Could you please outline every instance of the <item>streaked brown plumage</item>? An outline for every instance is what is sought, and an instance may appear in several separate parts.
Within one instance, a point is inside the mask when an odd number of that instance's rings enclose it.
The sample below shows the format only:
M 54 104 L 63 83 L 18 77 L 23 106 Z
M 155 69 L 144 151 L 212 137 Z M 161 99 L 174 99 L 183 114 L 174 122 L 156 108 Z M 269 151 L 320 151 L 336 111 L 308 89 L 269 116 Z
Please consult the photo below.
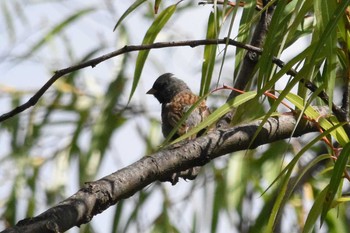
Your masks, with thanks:
M 185 82 L 175 77 L 170 73 L 165 73 L 158 78 L 155 82 L 153 86 L 146 94 L 153 94 L 158 100 L 162 105 L 162 110 L 161 114 L 162 122 L 162 130 L 164 137 L 167 137 L 172 130 L 177 124 L 178 122 L 190 108 L 194 104 L 198 101 L 199 97 L 192 92 Z M 186 120 L 184 124 L 180 126 L 173 138 L 174 139 L 184 134 L 197 125 L 206 117 L 210 114 L 210 112 L 207 106 L 205 101 L 202 101 L 191 113 Z

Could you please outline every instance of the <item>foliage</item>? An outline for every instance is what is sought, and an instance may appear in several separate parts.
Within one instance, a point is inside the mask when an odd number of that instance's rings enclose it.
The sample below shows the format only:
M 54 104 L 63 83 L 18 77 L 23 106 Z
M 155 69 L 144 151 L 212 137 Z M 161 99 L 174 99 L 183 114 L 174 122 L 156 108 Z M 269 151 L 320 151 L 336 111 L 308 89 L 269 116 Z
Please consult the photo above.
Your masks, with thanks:
M 261 147 L 225 156 L 205 166 L 197 179 L 190 182 L 182 181 L 174 187 L 161 183 L 156 183 L 112 207 L 110 213 L 103 213 L 89 224 L 82 226 L 78 232 L 225 232 L 229 229 L 238 232 L 348 232 L 349 214 L 346 210 L 348 199 L 347 195 L 350 179 L 348 172 L 349 138 L 343 124 L 333 114 L 323 115 L 317 112 L 313 106 L 340 104 L 343 92 L 349 84 L 350 50 L 350 29 L 349 1 L 322 1 L 295 0 L 291 1 L 270 1 L 269 6 L 276 5 L 263 46 L 263 50 L 249 80 L 246 93 L 226 103 L 227 92 L 218 89 L 213 83 L 231 82 L 239 77 L 246 50 L 230 46 L 208 45 L 191 49 L 169 47 L 160 52 L 152 50 L 139 51 L 138 55 L 127 53 L 107 61 L 94 68 L 73 72 L 57 81 L 37 104 L 27 111 L 0 123 L 0 174 L 2 194 L 0 198 L 1 228 L 14 224 L 22 218 L 35 216 L 76 191 L 81 184 L 104 176 L 158 149 L 161 142 L 159 119 L 159 107 L 153 99 L 146 101 L 143 94 L 157 76 L 172 69 L 198 78 L 184 79 L 217 109 L 200 127 L 212 124 L 232 108 L 236 106 L 235 124 L 261 118 L 263 123 L 270 115 L 291 111 L 282 106 L 285 100 L 300 113 L 300 120 L 310 120 L 319 123 L 321 133 L 273 143 Z M 27 5 L 20 0 L 1 2 L 3 32 L 7 46 L 1 49 L 1 70 L 8 78 L 13 70 L 21 70 L 14 85 L 1 80 L 2 114 L 29 99 L 53 71 L 80 63 L 130 44 L 150 44 L 156 41 L 182 41 L 188 39 L 187 32 L 193 30 L 190 39 L 214 39 L 229 37 L 243 43 L 250 43 L 256 26 L 267 7 L 259 10 L 255 1 L 247 0 L 240 8 L 227 1 L 203 1 L 200 7 L 197 2 L 139 1 L 132 3 L 109 1 L 88 3 L 76 1 L 68 8 L 65 1 L 30 1 Z M 53 19 L 44 12 L 53 12 L 60 8 L 65 13 Z M 304 85 L 309 81 L 319 88 L 312 92 Z M 318 95 L 322 90 L 327 94 L 329 102 L 325 103 Z M 200 23 L 202 31 L 189 28 L 192 23 Z M 286 63 L 281 68 L 273 61 L 278 57 Z M 31 14 L 32 10 L 45 18 L 40 22 Z M 136 156 L 129 158 L 128 154 L 137 148 Z M 289 74 L 292 67 L 299 71 L 294 75 Z M 39 72 L 30 70 L 31 65 L 38 67 Z M 37 86 L 27 88 L 34 81 Z M 106 215 L 111 215 L 110 221 L 105 220 Z

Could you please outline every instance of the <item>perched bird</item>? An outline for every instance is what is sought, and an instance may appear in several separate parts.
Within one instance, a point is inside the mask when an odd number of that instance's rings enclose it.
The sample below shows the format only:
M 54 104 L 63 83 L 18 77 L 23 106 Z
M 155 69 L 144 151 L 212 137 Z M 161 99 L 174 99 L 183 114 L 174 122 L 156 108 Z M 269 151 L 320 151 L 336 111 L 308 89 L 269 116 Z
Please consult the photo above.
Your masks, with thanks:
M 153 86 L 146 94 L 152 94 L 162 105 L 161 115 L 162 123 L 162 133 L 166 138 L 179 121 L 190 108 L 194 104 L 198 101 L 199 97 L 192 92 L 185 82 L 177 78 L 171 73 L 166 73 L 157 78 Z M 197 125 L 206 117 L 210 114 L 210 112 L 204 100 L 191 112 L 191 113 L 186 120 L 178 129 L 176 133 L 172 138 L 172 140 L 184 134 Z

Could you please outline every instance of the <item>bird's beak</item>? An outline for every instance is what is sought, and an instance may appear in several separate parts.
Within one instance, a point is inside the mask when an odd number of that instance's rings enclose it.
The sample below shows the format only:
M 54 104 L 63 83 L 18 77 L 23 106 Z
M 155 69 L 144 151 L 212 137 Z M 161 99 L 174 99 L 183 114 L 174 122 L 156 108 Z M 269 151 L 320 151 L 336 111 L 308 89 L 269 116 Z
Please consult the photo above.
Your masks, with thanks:
M 152 94 L 152 95 L 156 93 L 157 91 L 155 89 L 151 88 L 150 90 L 145 93 L 148 94 Z

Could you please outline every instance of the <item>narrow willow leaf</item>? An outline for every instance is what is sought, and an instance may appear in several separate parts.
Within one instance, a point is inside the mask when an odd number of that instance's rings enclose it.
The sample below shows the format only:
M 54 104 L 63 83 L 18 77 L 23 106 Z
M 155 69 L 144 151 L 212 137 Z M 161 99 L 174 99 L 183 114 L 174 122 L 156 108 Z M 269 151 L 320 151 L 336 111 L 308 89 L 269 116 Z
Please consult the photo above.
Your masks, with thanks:
M 280 187 L 275 201 L 269 218 L 268 223 L 264 231 L 265 232 L 267 233 L 274 232 L 274 227 L 275 227 L 278 214 L 281 208 L 281 205 L 285 196 L 286 190 L 287 192 L 288 183 L 290 179 L 293 169 L 289 169 L 284 177 L 282 177 L 282 179 Z
M 287 63 L 282 67 L 280 71 L 277 72 L 272 79 L 268 81 L 262 89 L 258 93 L 258 95 L 260 95 L 265 92 L 269 90 L 274 86 L 276 82 L 286 74 L 298 63 L 299 63 L 305 59 L 306 57 L 311 55 L 315 46 L 313 45 L 308 46 L 310 47 L 305 48 L 305 50 L 301 52 Z M 298 82 L 300 79 L 301 78 L 298 78 Z M 289 85 L 291 84 L 286 84 Z
M 202 122 L 194 128 L 187 133 L 178 138 L 172 142 L 172 144 L 176 143 L 192 135 L 197 133 L 201 130 L 207 127 L 212 125 L 219 119 L 228 112 L 244 103 L 252 99 L 256 96 L 256 92 L 255 91 L 251 91 L 242 94 L 234 98 L 223 105 L 219 108 L 217 109 L 211 114 Z M 188 112 L 191 110 L 190 108 Z
M 38 42 L 37 42 L 25 56 L 29 56 L 31 54 L 35 52 L 39 49 L 49 41 L 55 37 L 53 36 L 55 36 L 65 29 L 71 24 L 78 19 L 87 14 L 90 13 L 96 9 L 93 8 L 88 8 L 81 10 L 68 17 L 64 20 L 55 26 L 54 26 L 52 30 L 51 30 Z
M 216 80 L 217 86 L 218 86 L 224 66 L 227 54 L 228 48 L 229 47 L 228 44 L 229 40 L 226 41 L 225 47 L 223 51 L 223 54 L 221 63 L 219 72 L 217 82 Z M 238 8 L 239 7 L 235 7 L 232 11 L 230 9 L 227 13 L 232 15 L 231 21 L 230 19 L 230 24 L 229 29 L 227 33 L 227 38 L 230 38 L 234 24 L 234 20 L 235 21 Z M 225 15 L 226 3 L 225 1 L 224 3 L 223 10 L 222 14 Z M 223 17 L 225 18 L 229 15 L 225 16 Z M 222 20 L 225 21 L 225 20 L 226 19 Z M 203 76 L 203 73 L 202 74 Z
M 313 18 L 311 17 L 306 17 L 306 16 L 313 6 L 313 2 L 311 1 L 307 1 L 299 0 L 294 11 L 296 15 L 292 23 L 289 27 L 288 32 L 288 37 L 286 47 L 287 48 L 297 40 L 302 37 L 302 35 L 311 33 L 312 28 Z
M 340 127 L 345 123 L 337 125 L 336 125 L 320 134 L 304 146 L 294 157 L 291 162 L 288 163 L 288 164 L 280 173 L 275 179 L 268 187 L 263 193 L 262 195 L 272 187 L 288 170 L 292 170 L 299 160 L 304 153 L 309 150 L 309 149 L 332 131 L 339 127 Z
M 350 143 L 347 143 L 342 150 L 335 163 L 333 171 L 326 194 L 321 215 L 321 224 L 322 224 L 328 212 L 332 206 L 331 206 L 335 196 L 339 188 L 341 181 L 343 178 L 344 171 L 347 164 L 350 152 Z
M 348 196 L 344 197 L 341 197 L 335 200 L 337 204 L 342 203 L 350 202 L 350 197 Z
M 202 74 L 200 92 L 200 96 L 202 96 L 209 92 L 213 71 L 216 60 L 216 55 L 217 45 L 206 45 L 204 49 L 203 61 L 202 68 Z M 215 12 L 211 12 L 209 16 L 207 31 L 206 39 L 217 39 L 220 30 L 218 13 L 217 10 Z
M 317 196 L 315 201 L 308 215 L 304 226 L 303 233 L 310 233 L 314 229 L 316 221 L 320 215 L 325 199 L 328 188 L 328 186 L 326 186 Z
M 178 4 L 174 4 L 162 11 L 154 21 L 150 27 L 147 31 L 142 43 L 144 45 L 150 44 L 153 43 L 161 29 L 163 28 L 175 11 Z M 144 51 L 139 51 L 136 62 L 136 66 L 135 68 L 134 75 L 131 92 L 130 93 L 128 103 L 131 99 L 135 91 L 139 81 L 144 65 L 149 53 L 149 50 L 142 50 Z
M 219 221 L 219 217 L 220 211 L 222 208 L 224 204 L 223 202 L 224 198 L 222 198 L 222 194 L 226 192 L 225 186 L 224 183 L 221 178 L 216 178 L 215 183 L 215 188 L 213 200 L 213 208 L 211 217 L 210 232 L 214 232 L 213 233 L 217 232 L 218 225 Z
M 328 24 L 335 19 L 333 19 L 333 15 L 338 3 L 335 1 L 315 1 L 316 25 L 316 30 L 319 30 L 321 32 L 328 30 L 330 31 L 328 36 L 323 47 L 325 54 L 326 61 L 324 67 L 322 75 L 319 76 L 322 83 L 326 84 L 326 91 L 329 97 L 329 104 L 333 103 L 333 91 L 335 86 L 336 70 L 336 55 L 337 31 L 336 33 L 337 24 Z
M 119 225 L 121 221 L 121 217 L 123 212 L 125 208 L 124 207 L 124 200 L 120 200 L 116 206 L 115 211 L 113 217 L 112 233 L 116 233 L 121 231 L 118 231 L 120 227 L 119 226 Z
M 113 29 L 113 31 L 115 31 L 117 27 L 121 24 L 124 19 L 139 6 L 143 3 L 147 1 L 148 0 L 138 0 L 136 1 L 125 11 L 117 22 Z
M 273 67 L 277 67 L 272 62 L 273 55 L 278 57 L 278 51 L 281 45 L 282 36 L 286 34 L 281 31 L 286 31 L 288 25 L 284 24 L 284 26 L 281 22 L 285 16 L 285 7 L 288 1 L 281 1 L 277 6 L 273 14 L 269 27 L 267 35 L 263 48 L 263 52 L 259 59 L 257 66 L 259 67 L 259 74 L 257 82 L 258 90 L 260 90 L 269 79 L 274 70 Z
M 252 32 L 251 28 L 253 27 L 252 25 L 256 23 L 256 21 L 260 18 L 256 16 L 256 12 L 255 8 L 256 2 L 254 1 L 248 1 L 246 2 L 245 3 L 245 7 L 243 8 L 243 12 L 240 21 L 239 31 L 237 37 L 237 41 L 244 43 L 248 43 L 251 41 L 248 41 Z M 243 62 L 245 54 L 246 54 L 246 50 L 237 47 L 236 50 L 235 58 L 234 77 L 237 77 L 238 74 L 240 69 L 239 68 Z M 259 16 L 260 16 L 261 12 L 259 12 Z
M 155 0 L 154 7 L 154 13 L 157 14 L 158 12 L 158 10 L 162 0 Z
M 280 91 L 280 96 L 275 100 L 274 101 L 273 105 L 271 106 L 269 110 L 265 115 L 255 133 L 251 140 L 251 144 L 247 147 L 250 148 L 250 147 L 256 138 L 263 126 L 272 115 L 277 109 L 280 104 L 288 93 L 290 93 L 291 89 L 299 82 L 301 78 L 299 77 L 295 77 L 286 85 L 285 89 L 281 92 Z M 260 94 L 257 95 L 260 96 Z
M 314 64 L 317 59 L 322 51 L 324 51 L 323 49 L 329 38 L 330 37 L 331 37 L 333 32 L 337 27 L 338 22 L 342 17 L 346 9 L 349 5 L 350 4 L 350 0 L 344 0 L 346 1 L 341 1 L 338 5 L 337 9 L 335 10 L 333 16 L 332 14 L 331 19 L 325 27 L 324 31 L 314 39 L 317 43 L 317 45 L 311 58 L 311 60 L 310 64 Z M 319 14 L 325 11 L 323 10 L 321 6 L 320 8 L 315 9 L 315 14 Z M 327 1 L 317 1 L 317 0 L 313 2 L 316 2 L 315 6 L 317 6 L 317 2 L 329 2 Z
M 8 31 L 9 41 L 10 43 L 14 42 L 16 37 L 16 33 L 15 29 L 12 15 L 6 4 L 6 1 L 3 1 L 1 6 L 2 10 L 2 12 L 3 18 L 5 19 L 6 29 L 7 33 Z
M 307 117 L 318 122 L 322 128 L 326 130 L 331 128 L 334 124 L 325 118 L 311 106 L 305 106 L 304 100 L 299 96 L 295 94 L 291 93 L 286 94 L 286 99 L 288 100 L 298 108 L 298 109 L 302 110 Z M 345 131 L 342 127 L 341 127 L 330 133 L 343 147 L 348 141 L 349 143 L 349 139 Z M 333 118 L 333 122 L 336 123 L 334 119 Z

